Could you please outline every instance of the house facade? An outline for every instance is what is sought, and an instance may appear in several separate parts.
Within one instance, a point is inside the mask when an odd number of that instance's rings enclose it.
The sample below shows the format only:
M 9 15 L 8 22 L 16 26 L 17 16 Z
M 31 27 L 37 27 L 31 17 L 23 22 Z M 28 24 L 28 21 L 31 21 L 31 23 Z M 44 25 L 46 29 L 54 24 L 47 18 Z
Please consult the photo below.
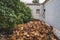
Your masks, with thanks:
M 32 15 L 34 19 L 43 20 L 43 4 L 37 3 L 27 3 L 26 5 L 31 9 L 32 13 Z

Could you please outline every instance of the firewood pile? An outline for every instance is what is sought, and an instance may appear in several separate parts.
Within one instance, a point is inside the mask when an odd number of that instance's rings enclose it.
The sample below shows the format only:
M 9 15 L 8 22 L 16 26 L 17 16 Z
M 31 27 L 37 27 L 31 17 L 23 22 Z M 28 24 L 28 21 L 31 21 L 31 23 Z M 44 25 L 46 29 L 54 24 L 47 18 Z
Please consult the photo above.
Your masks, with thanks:
M 44 22 L 40 21 L 31 21 L 25 24 L 21 24 L 17 26 L 18 27 L 14 29 L 13 34 L 10 38 L 10 40 L 57 40 L 54 35 L 53 32 L 53 28 L 52 27 L 45 24 Z
M 53 32 L 53 28 L 52 27 L 45 24 L 44 22 L 40 21 L 31 21 L 29 22 L 24 24 L 20 24 L 15 28 L 13 30 L 13 34 L 8 36 L 10 37 L 8 39 L 6 38 L 8 40 L 57 40 L 57 39 L 54 34 Z

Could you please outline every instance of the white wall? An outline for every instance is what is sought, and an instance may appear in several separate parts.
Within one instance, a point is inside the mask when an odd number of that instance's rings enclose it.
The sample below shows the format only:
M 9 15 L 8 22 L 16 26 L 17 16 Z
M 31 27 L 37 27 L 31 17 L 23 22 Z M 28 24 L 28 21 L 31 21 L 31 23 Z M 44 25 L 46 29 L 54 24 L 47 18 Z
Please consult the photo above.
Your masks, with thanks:
M 44 8 L 44 5 L 40 5 L 40 13 L 42 21 L 43 19 L 44 14 L 43 16 L 43 14 L 44 10 L 43 12 Z
M 43 10 L 42 12 L 43 8 L 43 5 L 26 5 L 31 8 L 32 12 L 32 15 L 34 19 L 37 19 L 42 20 L 42 16 Z M 40 13 L 38 14 L 36 13 L 36 9 L 40 9 Z
M 40 6 L 34 5 L 27 5 L 30 9 L 31 7 L 32 13 L 33 18 L 38 19 L 39 19 L 39 14 L 36 14 L 36 9 L 40 9 Z
M 60 30 L 60 0 L 49 0 L 45 5 L 45 10 L 46 8 L 45 15 L 45 21 L 49 24 Z

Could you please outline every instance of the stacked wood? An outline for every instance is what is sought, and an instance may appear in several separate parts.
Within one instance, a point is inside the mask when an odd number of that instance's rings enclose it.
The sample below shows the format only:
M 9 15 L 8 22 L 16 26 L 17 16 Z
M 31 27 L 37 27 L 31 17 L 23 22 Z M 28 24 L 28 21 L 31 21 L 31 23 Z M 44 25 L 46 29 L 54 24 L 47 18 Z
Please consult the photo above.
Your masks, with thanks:
M 58 39 L 54 36 L 53 32 L 53 28 L 52 27 L 45 24 L 45 22 L 41 21 L 31 21 L 29 22 L 24 24 L 20 24 L 13 30 L 13 34 L 11 36 L 10 34 L 9 40 L 56 40 Z

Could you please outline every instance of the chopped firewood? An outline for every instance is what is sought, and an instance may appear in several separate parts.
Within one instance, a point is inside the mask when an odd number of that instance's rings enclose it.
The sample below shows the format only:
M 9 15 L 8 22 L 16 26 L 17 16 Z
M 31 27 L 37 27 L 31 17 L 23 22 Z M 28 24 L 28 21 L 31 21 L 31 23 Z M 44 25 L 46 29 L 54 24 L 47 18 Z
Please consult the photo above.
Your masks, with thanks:
M 57 38 L 54 36 L 54 33 L 53 33 L 53 27 L 51 26 L 46 25 L 45 22 L 42 21 L 36 21 L 35 19 L 34 21 L 30 21 L 31 22 L 25 23 L 25 24 L 19 24 L 19 25 L 18 24 L 16 28 L 13 29 L 13 34 L 11 34 L 11 36 L 8 38 L 8 40 L 57 40 Z M 1 36 L 2 36 L 2 35 Z M 7 39 L 7 38 L 6 39 Z

